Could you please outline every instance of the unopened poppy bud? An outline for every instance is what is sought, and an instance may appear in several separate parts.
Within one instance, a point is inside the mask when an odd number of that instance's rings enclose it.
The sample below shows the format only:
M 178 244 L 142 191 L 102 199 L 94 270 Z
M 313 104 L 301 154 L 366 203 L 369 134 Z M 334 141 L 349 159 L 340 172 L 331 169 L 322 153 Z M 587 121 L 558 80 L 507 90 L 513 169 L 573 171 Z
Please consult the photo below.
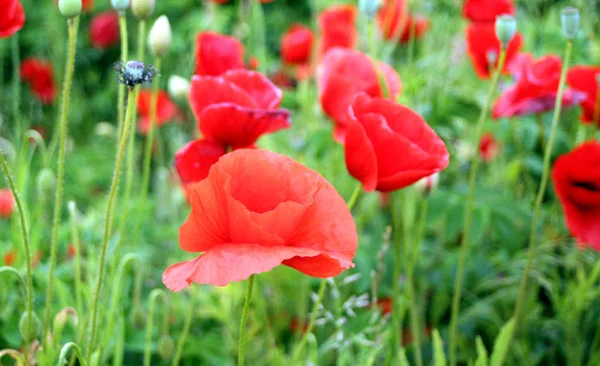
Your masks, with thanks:
M 110 138 L 114 137 L 116 133 L 116 129 L 114 125 L 110 123 L 106 122 L 100 122 L 98 123 L 97 123 L 94 129 L 95 134 L 99 136 L 104 137 Z
M 496 63 L 498 55 L 496 51 L 494 50 L 490 50 L 486 53 L 486 57 L 488 64 L 493 65 Z
M 131 0 L 131 5 L 132 11 L 137 18 L 144 20 L 150 18 L 154 10 L 155 4 L 155 0 Z
M 420 192 L 426 194 L 428 194 L 435 189 L 436 189 L 439 183 L 439 173 L 435 173 L 431 175 L 421 179 L 415 183 L 415 188 Z
M 42 326 L 39 318 L 34 312 L 30 313 L 26 311 L 21 316 L 19 322 L 19 330 L 22 337 L 25 341 L 30 342 L 38 338 L 41 333 Z
M 60 13 L 67 18 L 71 18 L 76 16 L 80 14 L 82 9 L 82 0 L 59 0 L 58 5 Z
M 144 328 L 146 321 L 145 315 L 141 307 L 137 306 L 132 310 L 131 316 L 131 320 L 133 325 L 136 329 L 140 329 Z
M 111 4 L 114 9 L 121 13 L 123 13 L 126 11 L 130 4 L 130 0 L 111 0 Z
M 78 316 L 76 310 L 71 307 L 67 307 L 59 312 L 54 318 L 52 330 L 53 330 L 53 334 L 61 334 L 69 318 L 72 318 L 73 324 L 76 326 L 78 323 Z
M 152 54 L 155 56 L 161 57 L 165 55 L 169 48 L 172 41 L 172 33 L 170 24 L 168 19 L 165 15 L 161 15 L 155 22 L 149 33 L 148 44 Z
M 37 190 L 40 197 L 44 199 L 48 199 L 54 195 L 56 191 L 56 177 L 51 169 L 45 168 L 39 172 L 37 179 Z
M 168 90 L 170 95 L 176 100 L 182 102 L 188 99 L 190 88 L 190 82 L 186 79 L 180 76 L 176 75 L 172 75 L 168 81 Z
M 368 17 L 373 18 L 376 14 L 379 9 L 380 5 L 380 1 L 378 0 L 359 0 L 359 7 L 360 11 Z
M 562 10 L 561 16 L 561 20 L 563 31 L 566 37 L 571 40 L 575 37 L 579 29 L 580 19 L 580 14 L 578 9 L 573 7 L 567 7 Z
M 502 15 L 496 18 L 495 27 L 496 35 L 498 39 L 501 43 L 503 49 L 507 48 L 509 42 L 512 40 L 516 33 L 517 29 L 517 25 L 516 20 L 513 16 L 509 15 Z
M 159 340 L 159 353 L 162 359 L 165 360 L 169 358 L 172 354 L 174 349 L 174 342 L 172 338 L 168 335 L 162 335 Z

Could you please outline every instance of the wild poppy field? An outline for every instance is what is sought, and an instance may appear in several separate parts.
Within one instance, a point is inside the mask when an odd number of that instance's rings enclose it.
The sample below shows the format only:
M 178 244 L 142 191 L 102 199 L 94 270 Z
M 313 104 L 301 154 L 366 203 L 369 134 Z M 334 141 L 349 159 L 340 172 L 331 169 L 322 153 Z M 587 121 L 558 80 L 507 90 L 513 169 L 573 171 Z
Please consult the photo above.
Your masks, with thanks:
M 405 366 L 600 365 L 600 69 L 599 4 L 596 0 L 174 0 L 0 0 L 0 365 L 394 365 Z

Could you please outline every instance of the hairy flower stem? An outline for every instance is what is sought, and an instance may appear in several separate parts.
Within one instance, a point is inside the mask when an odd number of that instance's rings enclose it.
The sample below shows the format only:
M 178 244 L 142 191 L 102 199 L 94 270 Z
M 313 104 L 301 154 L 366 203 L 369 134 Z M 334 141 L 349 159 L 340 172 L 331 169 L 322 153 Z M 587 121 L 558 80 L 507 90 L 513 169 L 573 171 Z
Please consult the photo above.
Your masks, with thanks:
M 510 346 L 516 332 L 520 318 L 523 304 L 525 300 L 528 279 L 531 268 L 536 246 L 537 227 L 542 203 L 550 176 L 552 152 L 562 108 L 562 99 L 564 92 L 567 73 L 571 58 L 573 45 L 572 39 L 567 41 L 563 66 L 557 94 L 556 99 L 550 135 L 546 145 L 543 163 L 543 171 L 534 207 L 530 230 L 528 255 L 526 265 L 521 280 L 517 299 L 513 314 L 514 324 L 509 333 L 506 347 L 503 348 L 503 352 L 500 356 L 500 366 L 504 363 L 507 357 Z
M 469 244 L 476 180 L 479 164 L 479 154 L 473 154 L 469 176 L 469 187 L 465 211 L 464 222 L 460 251 L 455 283 L 452 303 L 451 318 L 449 338 L 449 354 L 450 366 L 456 366 L 457 327 L 465 264 L 467 251 Z M 506 48 L 501 48 L 498 65 L 492 79 L 484 106 L 477 122 L 473 144 L 478 144 L 482 136 L 484 124 L 489 113 L 496 90 L 500 75 L 505 63 L 506 57 Z
M 32 273 L 31 252 L 24 209 L 13 178 L 5 156 L 1 146 L 0 147 L 0 163 L 1 167 L 11 191 L 16 204 L 21 228 L 21 238 L 25 252 L 27 281 L 26 306 L 26 312 L 31 315 L 33 312 L 33 299 L 34 295 Z M 27 335 L 31 334 L 32 326 L 32 316 L 29 315 L 27 325 Z M 29 338 L 26 337 L 24 347 L 26 355 L 29 347 Z
M 196 302 L 194 297 L 190 301 L 189 307 L 186 316 L 181 334 L 177 344 L 175 353 L 172 359 L 171 366 L 178 366 L 181 359 L 182 351 L 183 353 L 183 348 L 187 340 L 188 335 L 193 317 L 194 311 L 196 308 Z
M 21 141 L 22 127 L 22 122 L 20 112 L 20 82 L 19 78 L 20 72 L 20 60 L 19 37 L 19 32 L 16 32 L 11 38 L 11 49 L 13 69 L 12 99 L 12 117 L 14 120 L 16 125 L 15 134 L 15 141 Z
M 152 330 L 153 328 L 153 320 L 154 314 L 155 304 L 158 298 L 161 297 L 166 308 L 167 305 L 167 297 L 164 291 L 160 289 L 154 289 L 149 296 L 149 306 L 147 322 L 145 335 L 144 358 L 144 366 L 150 366 L 151 359 Z
M 71 88 L 73 79 L 77 29 L 76 24 L 76 18 L 70 18 L 67 20 L 68 26 L 68 35 L 69 39 L 68 54 L 66 65 L 65 79 L 63 88 L 61 110 L 59 124 L 59 149 L 56 192 L 50 254 L 50 261 L 47 287 L 43 333 L 46 334 L 49 330 L 51 314 L 54 284 L 54 276 L 58 243 L 59 225 L 61 216 L 63 200 L 63 191 L 65 163 L 65 157 L 67 130 L 67 117 L 69 109 L 69 101 Z M 44 348 L 47 349 L 48 337 L 43 337 Z
M 247 291 L 245 299 L 244 306 L 240 323 L 239 339 L 238 352 L 238 366 L 244 366 L 245 342 L 246 328 L 248 311 L 251 300 L 254 282 L 255 275 L 254 274 L 249 277 Z
M 113 218 L 113 211 L 119 184 L 120 175 L 122 163 L 129 140 L 129 134 L 131 129 L 133 109 L 135 101 L 134 97 L 135 95 L 134 88 L 130 87 L 128 91 L 127 104 L 123 133 L 121 137 L 119 149 L 117 155 L 113 178 L 109 192 L 106 213 L 103 241 L 102 240 L 101 252 L 98 270 L 98 277 L 91 307 L 91 332 L 86 357 L 89 363 L 93 353 L 96 333 L 97 321 L 97 309 L 103 281 L 106 256 Z
M 126 17 L 125 11 L 119 14 L 120 37 L 121 41 L 121 61 L 125 64 L 128 60 L 128 37 Z M 118 114 L 118 130 L 117 136 L 119 141 L 122 133 L 124 120 L 124 114 L 125 108 L 124 104 L 125 100 L 125 85 L 119 83 L 118 90 L 118 102 L 117 106 Z

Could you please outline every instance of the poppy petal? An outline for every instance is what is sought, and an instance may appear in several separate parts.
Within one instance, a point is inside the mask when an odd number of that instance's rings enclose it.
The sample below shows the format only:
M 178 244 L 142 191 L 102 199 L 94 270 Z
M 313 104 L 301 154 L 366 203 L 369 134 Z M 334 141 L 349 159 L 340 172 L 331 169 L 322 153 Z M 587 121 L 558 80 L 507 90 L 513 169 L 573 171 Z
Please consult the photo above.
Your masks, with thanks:
M 363 126 L 352 115 L 350 123 L 346 131 L 345 144 L 345 158 L 349 174 L 361 182 L 365 191 L 369 192 L 374 190 L 377 186 L 377 158 L 373 146 L 369 140 Z
M 238 86 L 220 77 L 198 76 L 197 75 L 192 78 L 190 89 L 190 94 L 189 98 L 191 107 L 197 120 L 205 108 L 213 104 L 222 103 L 230 103 L 238 105 L 242 107 L 256 108 L 257 106 L 253 98 L 248 93 Z
M 198 182 L 206 178 L 212 165 L 216 163 L 226 152 L 226 148 L 220 143 L 213 141 L 204 139 L 200 139 L 188 143 L 175 154 L 175 160 L 174 164 L 181 180 L 184 183 Z
M 257 108 L 266 109 L 274 109 L 278 107 L 281 102 L 283 94 L 281 90 L 276 86 L 265 76 L 259 72 L 244 70 L 232 70 L 223 74 L 222 77 L 236 85 L 242 89 L 253 98 L 256 104 Z

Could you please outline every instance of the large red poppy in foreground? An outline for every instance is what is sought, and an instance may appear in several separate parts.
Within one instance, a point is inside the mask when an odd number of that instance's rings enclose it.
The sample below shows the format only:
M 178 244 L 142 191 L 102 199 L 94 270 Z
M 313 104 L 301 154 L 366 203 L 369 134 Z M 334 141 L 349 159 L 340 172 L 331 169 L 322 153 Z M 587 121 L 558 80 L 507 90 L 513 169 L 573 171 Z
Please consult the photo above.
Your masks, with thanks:
M 25 15 L 23 7 L 19 0 L 3 0 L 3 1 L 0 7 L 0 38 L 4 38 L 9 37 L 18 31 L 23 27 L 25 20 Z
M 381 98 L 372 98 L 361 92 L 352 103 L 349 114 L 351 118 L 347 130 L 345 145 L 346 164 L 350 174 L 362 183 L 365 191 L 378 190 L 384 192 L 394 191 L 412 184 L 421 179 L 444 169 L 449 164 L 449 155 L 444 143 L 425 121 L 417 113 L 406 107 L 389 100 Z
M 245 68 L 244 59 L 244 48 L 240 41 L 232 37 L 213 32 L 200 32 L 196 39 L 195 62 L 195 74 L 202 75 L 217 76 L 229 70 Z
M 600 103 L 598 91 L 600 72 L 600 66 L 577 66 L 568 71 L 567 82 L 570 87 L 585 94 L 585 98 L 581 103 L 582 112 L 581 119 L 584 122 L 589 123 L 596 122 L 600 127 Z
M 511 15 L 515 13 L 515 8 L 511 0 L 466 0 L 463 6 L 463 16 L 469 20 L 475 22 L 488 22 L 492 23 L 495 22 L 496 18 L 501 15 Z
M 357 248 L 357 235 L 352 216 L 343 199 L 331 184 L 317 173 L 285 156 L 262 150 L 243 149 L 225 155 L 212 168 L 207 178 L 191 188 L 191 199 L 192 213 L 180 229 L 179 238 L 181 248 L 187 252 L 205 252 L 191 261 L 174 264 L 163 273 L 163 283 L 173 291 L 179 291 L 189 286 L 192 282 L 224 286 L 231 282 L 247 279 L 250 275 L 268 271 L 281 264 L 294 268 L 308 275 L 323 278 L 335 276 L 354 265 L 352 261 Z
M 600 251 L 600 144 L 596 140 L 580 145 L 571 152 L 558 158 L 553 168 L 552 175 L 555 190 L 562 206 L 570 233 L 577 239 L 582 246 L 588 246 L 595 250 Z
M 488 79 L 491 75 L 491 71 L 496 69 L 499 61 L 500 51 L 500 42 L 496 36 L 495 27 L 493 23 L 474 23 L 467 26 L 466 34 L 468 53 L 476 73 L 481 79 Z M 506 52 L 506 58 L 503 72 L 506 73 L 513 68 L 513 64 L 519 51 L 523 44 L 523 38 L 521 34 L 517 32 L 514 37 L 508 45 Z

